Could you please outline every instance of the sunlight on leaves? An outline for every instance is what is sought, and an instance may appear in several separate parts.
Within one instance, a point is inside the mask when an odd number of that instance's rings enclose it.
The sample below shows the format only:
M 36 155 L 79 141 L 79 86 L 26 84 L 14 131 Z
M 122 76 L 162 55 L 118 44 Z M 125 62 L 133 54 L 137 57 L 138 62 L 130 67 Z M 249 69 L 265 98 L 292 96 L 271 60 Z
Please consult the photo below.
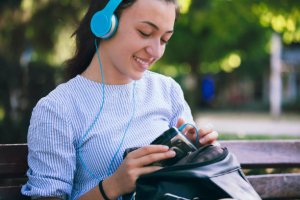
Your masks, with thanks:
M 174 64 L 168 64 L 160 62 L 157 63 L 156 63 L 152 66 L 151 67 L 151 71 L 154 71 L 174 78 L 182 75 L 186 75 L 191 73 L 191 69 L 190 65 L 189 65 L 185 63 L 173 65 Z
M 26 11 L 24 10 L 31 12 L 33 8 L 33 2 L 34 4 L 33 0 L 23 0 L 21 4 L 21 5 L 22 10 Z
M 74 37 L 72 38 L 71 39 L 71 35 L 74 30 L 74 28 L 73 27 L 65 26 L 64 28 L 60 30 L 54 50 L 54 52 L 48 56 L 48 62 L 49 64 L 58 66 L 71 57 L 74 53 L 75 45 L 75 41 Z
M 286 25 L 286 23 L 285 18 L 281 15 L 276 16 L 272 17 L 271 24 L 273 29 L 277 32 L 283 32 L 284 29 Z
M 300 31 L 299 23 L 297 23 L 299 20 L 300 16 L 300 12 L 295 8 L 292 9 L 288 12 L 279 13 L 275 11 L 269 10 L 267 5 L 264 3 L 260 3 L 258 4 L 253 6 L 252 9 L 253 13 L 254 13 L 259 17 L 260 25 L 264 27 L 269 27 L 274 30 L 274 31 L 282 34 L 284 43 L 289 44 L 293 42 L 300 42 L 299 36 L 298 32 Z
M 284 32 L 282 36 L 283 40 L 284 41 L 289 44 L 290 43 L 292 43 L 294 38 L 293 34 L 290 32 L 285 32 L 285 34 Z
M 295 32 L 296 30 L 296 26 L 295 21 L 290 18 L 288 20 L 287 18 L 286 25 L 287 30 L 291 32 Z
M 21 8 L 23 13 L 23 19 L 21 20 L 25 21 L 29 20 L 32 17 L 34 8 L 34 4 L 33 0 L 23 0 L 21 4 Z
M 231 72 L 236 68 L 238 68 L 241 64 L 241 57 L 236 53 L 232 53 L 230 54 L 222 60 L 220 64 L 222 69 L 226 72 Z
M 3 107 L 0 107 L 0 121 L 2 121 L 3 120 L 5 115 L 5 111 L 4 111 Z
M 220 67 L 220 63 L 216 61 L 214 62 L 203 62 L 201 66 L 200 71 L 204 74 L 210 73 L 215 74 L 219 73 L 221 71 Z
M 183 14 L 187 13 L 189 10 L 191 4 L 191 0 L 178 0 L 180 8 L 180 12 Z
M 178 71 L 175 66 L 169 65 L 163 67 L 165 68 L 163 69 L 164 73 L 165 74 L 169 76 L 174 77 L 178 76 Z

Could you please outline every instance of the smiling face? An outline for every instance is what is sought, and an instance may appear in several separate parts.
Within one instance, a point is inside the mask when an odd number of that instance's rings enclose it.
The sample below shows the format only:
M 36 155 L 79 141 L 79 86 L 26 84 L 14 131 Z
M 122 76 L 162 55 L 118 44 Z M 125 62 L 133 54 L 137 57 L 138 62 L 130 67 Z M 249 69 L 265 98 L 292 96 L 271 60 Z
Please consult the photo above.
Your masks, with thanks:
M 101 41 L 100 46 L 100 50 L 101 58 L 105 75 L 105 82 L 116 84 L 123 84 L 131 81 L 140 79 L 145 71 L 155 62 L 162 57 L 163 53 L 164 53 L 167 41 L 171 38 L 173 31 L 176 14 L 175 10 L 176 6 L 172 3 L 166 2 L 162 0 L 137 0 L 133 5 L 123 11 L 119 20 L 119 25 L 116 34 L 110 39 Z

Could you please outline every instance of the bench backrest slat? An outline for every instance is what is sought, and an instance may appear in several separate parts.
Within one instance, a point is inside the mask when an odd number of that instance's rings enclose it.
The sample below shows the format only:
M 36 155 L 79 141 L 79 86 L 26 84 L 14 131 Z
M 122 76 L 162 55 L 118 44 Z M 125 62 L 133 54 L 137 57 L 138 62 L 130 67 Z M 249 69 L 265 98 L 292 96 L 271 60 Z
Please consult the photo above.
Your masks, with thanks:
M 24 176 L 27 169 L 28 169 L 27 160 L 28 149 L 26 144 L 0 144 L 0 178 L 15 177 L 17 177 Z
M 275 141 L 277 140 L 269 141 L 241 141 L 221 141 L 222 146 L 226 146 L 231 152 L 235 154 L 241 164 L 243 168 L 263 168 L 272 167 L 277 168 L 282 167 L 300 167 L 300 140 L 295 140 Z
M 25 196 L 21 195 L 20 190 L 21 190 L 21 186 L 9 186 L 7 187 L 0 187 L 0 199 L 3 200 L 29 200 L 32 198 Z

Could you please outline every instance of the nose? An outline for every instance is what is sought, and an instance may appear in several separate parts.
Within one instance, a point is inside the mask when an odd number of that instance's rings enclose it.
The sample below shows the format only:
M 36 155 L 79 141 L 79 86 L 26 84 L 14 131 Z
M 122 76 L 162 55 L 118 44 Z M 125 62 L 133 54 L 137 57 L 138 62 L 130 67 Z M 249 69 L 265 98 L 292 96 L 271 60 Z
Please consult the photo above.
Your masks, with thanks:
M 165 49 L 165 45 L 161 44 L 161 41 L 159 40 L 152 40 L 148 45 L 146 48 L 146 52 L 152 57 L 156 59 L 159 59 L 163 54 Z

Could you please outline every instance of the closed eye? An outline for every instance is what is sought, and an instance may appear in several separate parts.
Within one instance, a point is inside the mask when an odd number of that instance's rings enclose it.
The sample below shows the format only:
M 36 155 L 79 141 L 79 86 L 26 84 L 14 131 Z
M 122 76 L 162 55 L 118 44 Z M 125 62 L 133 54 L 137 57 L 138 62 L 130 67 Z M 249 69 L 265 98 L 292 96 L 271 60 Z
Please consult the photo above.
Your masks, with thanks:
M 161 38 L 161 43 L 165 45 L 167 45 L 170 40 L 172 36 L 172 34 L 167 34 L 166 36 L 162 37 Z
M 139 34 L 143 37 L 146 38 L 151 37 L 152 33 L 147 33 L 143 31 L 139 30 L 138 29 Z M 168 38 L 167 40 L 162 38 L 161 40 L 161 44 L 164 45 L 166 45 L 168 42 Z
M 146 33 L 142 31 L 137 31 L 144 37 L 149 37 L 151 34 Z
M 161 39 L 161 43 L 163 44 L 167 44 L 169 42 L 167 40 Z

